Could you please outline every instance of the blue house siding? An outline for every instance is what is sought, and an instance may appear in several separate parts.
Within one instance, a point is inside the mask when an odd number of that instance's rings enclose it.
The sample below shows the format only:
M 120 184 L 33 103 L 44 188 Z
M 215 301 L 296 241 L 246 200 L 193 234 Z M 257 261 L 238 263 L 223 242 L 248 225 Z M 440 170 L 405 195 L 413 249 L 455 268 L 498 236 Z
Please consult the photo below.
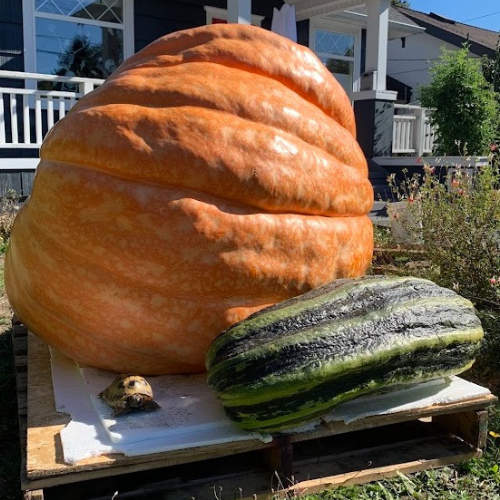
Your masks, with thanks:
M 22 4 L 21 0 L 0 0 L 0 69 L 12 71 L 24 71 L 23 42 L 23 27 Z M 11 189 L 15 190 L 19 195 L 25 196 L 30 193 L 33 180 L 33 172 L 26 171 L 24 172 L 3 170 L 0 174 L 0 196 L 6 193 Z M 15 153 L 11 150 L 0 150 L 0 158 L 8 158 L 14 155 L 19 158 L 30 158 L 38 156 L 38 150 L 16 150 Z M 11 80 L 8 81 L 0 79 L 0 86 L 7 86 L 11 87 L 16 86 L 22 87 L 22 82 Z M 7 120 L 10 114 L 4 109 Z
M 302 45 L 309 47 L 309 37 L 310 23 L 309 18 L 305 20 L 299 21 L 297 24 L 297 42 Z
M 22 4 L 21 0 L 0 0 L 0 69 L 14 71 L 24 71 L 23 48 Z
M 148 0 L 135 0 L 134 8 L 135 50 L 139 50 L 160 36 L 176 31 L 206 24 L 206 14 L 204 5 L 225 9 L 227 5 L 226 0 L 182 0 L 178 1 Z M 0 0 L 0 70 L 24 71 L 23 46 L 23 17 L 21 0 Z M 253 0 L 252 9 L 254 14 L 264 16 L 263 27 L 270 29 L 271 20 L 274 7 L 280 8 L 283 4 L 283 0 Z
M 135 1 L 134 25 L 135 33 L 135 50 L 138 51 L 156 39 L 167 34 L 180 30 L 192 28 L 206 24 L 206 13 L 201 2 L 199 5 L 173 1 L 165 2 L 154 0 L 142 0 L 139 2 Z
M 207 17 L 204 5 L 225 9 L 227 4 L 226 0 L 212 1 L 201 0 L 179 1 L 140 0 L 135 2 L 134 26 L 135 30 L 135 50 L 138 51 L 154 40 L 162 36 L 176 31 L 205 25 Z M 265 0 L 252 0 L 252 13 L 266 17 L 261 26 L 270 30 L 272 15 L 274 7 L 280 8 L 283 4 L 282 0 L 263 1 Z

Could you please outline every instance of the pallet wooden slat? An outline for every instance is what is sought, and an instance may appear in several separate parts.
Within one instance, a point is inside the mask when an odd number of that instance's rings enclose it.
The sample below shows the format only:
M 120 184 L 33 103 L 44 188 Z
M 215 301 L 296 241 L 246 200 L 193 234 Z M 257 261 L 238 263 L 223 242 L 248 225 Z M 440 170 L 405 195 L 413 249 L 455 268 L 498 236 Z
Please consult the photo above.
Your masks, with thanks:
M 399 471 L 405 473 L 447 465 L 481 455 L 487 436 L 487 407 L 497 400 L 494 395 L 387 415 L 372 416 L 350 423 L 332 422 L 318 426 L 312 431 L 279 436 L 267 444 L 259 440 L 238 442 L 135 457 L 116 455 L 94 457 L 72 465 L 64 463 L 59 431 L 70 421 L 69 416 L 56 412 L 52 387 L 49 350 L 41 340 L 27 332 L 24 326 L 14 317 L 12 332 L 15 356 L 23 459 L 22 484 L 26 499 L 43 500 L 43 489 L 51 488 L 51 496 L 63 499 L 73 486 L 82 499 L 97 500 L 100 481 L 104 481 L 108 488 L 113 484 L 122 485 L 125 477 L 145 481 L 130 492 L 139 495 L 173 490 L 189 498 L 213 500 L 215 487 L 230 491 L 239 498 L 254 497 L 270 498 L 278 490 L 284 494 L 312 493 L 341 484 L 361 483 L 395 475 Z M 86 487 L 95 493 L 82 497 Z M 200 478 L 193 471 L 205 471 Z M 113 492 L 102 497 L 110 499 Z M 164 480 L 159 481 L 157 471 Z
M 465 440 L 467 442 L 479 449 L 484 449 L 486 445 L 488 422 L 488 413 L 485 409 L 478 411 L 470 411 L 457 414 L 448 414 L 438 415 L 433 419 L 436 424 L 441 426 L 449 431 Z

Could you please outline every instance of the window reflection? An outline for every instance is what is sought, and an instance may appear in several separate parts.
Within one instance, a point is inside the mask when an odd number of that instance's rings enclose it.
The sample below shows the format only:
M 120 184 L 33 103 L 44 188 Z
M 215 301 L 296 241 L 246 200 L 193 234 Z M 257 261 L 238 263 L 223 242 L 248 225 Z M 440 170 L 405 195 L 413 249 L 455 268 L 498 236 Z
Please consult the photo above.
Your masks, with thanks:
M 315 30 L 315 50 L 318 52 L 334 55 L 350 57 L 354 57 L 354 49 L 355 37 L 351 35 L 341 33 L 337 33 L 318 29 L 319 30 Z
M 351 99 L 352 98 L 353 88 L 353 81 L 354 65 L 353 61 L 345 60 L 341 60 L 329 58 L 319 57 L 328 69 L 342 86 Z
M 314 34 L 314 51 L 316 54 L 342 86 L 350 98 L 352 98 L 354 79 L 354 67 L 355 37 L 352 35 L 334 32 L 321 29 L 315 29 Z
M 53 74 L 65 76 L 76 76 L 92 78 L 105 78 L 110 75 L 123 60 L 123 30 L 51 19 L 37 18 L 36 25 L 37 69 L 39 73 Z
M 123 0 L 35 0 L 35 8 L 36 12 L 66 16 L 70 16 L 78 18 L 119 23 L 123 22 Z

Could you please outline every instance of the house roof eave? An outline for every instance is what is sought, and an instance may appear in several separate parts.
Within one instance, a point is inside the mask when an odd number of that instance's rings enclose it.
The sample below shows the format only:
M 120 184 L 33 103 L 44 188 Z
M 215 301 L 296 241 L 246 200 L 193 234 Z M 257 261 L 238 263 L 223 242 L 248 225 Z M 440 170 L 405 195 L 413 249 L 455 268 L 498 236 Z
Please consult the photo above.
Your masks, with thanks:
M 398 20 L 389 19 L 389 38 L 390 40 L 423 33 L 425 32 L 425 28 L 423 28 L 410 22 L 406 23 Z M 332 18 L 335 14 L 335 16 L 343 19 L 350 20 L 355 24 L 365 27 L 367 26 L 367 15 L 364 13 L 347 10 L 340 13 L 332 14 L 328 17 Z
M 469 51 L 474 54 L 480 56 L 486 55 L 490 57 L 494 57 L 496 51 L 482 44 L 459 35 L 442 29 L 424 21 L 420 20 L 421 25 L 425 28 L 426 33 L 445 42 L 460 48 L 466 43 L 470 44 Z
M 426 33 L 436 38 L 459 48 L 466 42 L 470 45 L 469 49 L 471 53 L 480 56 L 486 55 L 490 57 L 494 57 L 499 39 L 499 33 L 497 32 L 469 25 L 448 19 L 433 13 L 428 14 L 401 7 L 395 8 L 407 18 L 424 28 Z
M 297 21 L 306 19 L 317 16 L 329 14 L 336 12 L 340 12 L 355 6 L 361 5 L 366 3 L 366 0 L 287 0 L 288 3 L 295 6 L 296 15 Z

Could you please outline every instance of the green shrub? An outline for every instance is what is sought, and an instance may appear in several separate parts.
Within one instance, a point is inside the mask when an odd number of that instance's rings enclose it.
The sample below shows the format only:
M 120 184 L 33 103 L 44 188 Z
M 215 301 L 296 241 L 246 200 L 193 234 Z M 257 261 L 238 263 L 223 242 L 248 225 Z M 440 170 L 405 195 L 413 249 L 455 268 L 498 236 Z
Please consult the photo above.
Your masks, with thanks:
M 476 168 L 467 168 L 460 166 L 448 170 L 443 180 L 428 166 L 422 183 L 419 197 L 422 217 L 421 229 L 427 258 L 436 272 L 434 278 L 443 286 L 455 289 L 462 295 L 474 301 L 482 301 L 482 305 L 497 301 L 495 290 L 491 283 L 491 279 L 500 273 L 500 193 L 498 189 L 500 182 L 499 172 L 489 164 Z
M 425 107 L 435 109 L 430 118 L 432 124 L 437 127 L 435 146 L 435 153 L 441 155 L 458 155 L 465 145 L 468 154 L 479 155 L 486 154 L 489 146 L 495 137 L 498 126 L 498 106 L 495 92 L 482 74 L 480 60 L 469 57 L 468 47 L 464 45 L 463 49 L 451 51 L 443 48 L 440 58 L 430 69 L 432 80 L 429 84 L 420 88 L 421 103 Z
M 498 393 L 500 368 L 500 270 L 500 175 L 492 154 L 492 162 L 480 167 L 462 166 L 435 168 L 425 164 L 421 174 L 409 176 L 403 171 L 403 181 L 397 181 L 394 177 L 388 178 L 398 200 L 407 200 L 407 211 L 420 223 L 412 226 L 415 233 L 410 233 L 411 238 L 421 242 L 418 248 L 403 246 L 402 250 L 414 251 L 419 248 L 418 260 L 402 266 L 393 259 L 392 263 L 397 264 L 397 271 L 392 266 L 385 266 L 390 274 L 402 274 L 396 271 L 427 278 L 442 286 L 453 289 L 473 302 L 483 325 L 485 336 L 478 359 L 471 372 L 472 381 L 483 381 Z M 500 476 L 497 469 L 493 475 L 500 485 Z M 378 265 L 383 260 L 378 255 Z
M 397 184 L 393 176 L 389 181 L 394 191 L 399 192 L 399 198 L 408 201 L 407 209 L 418 222 L 413 229 L 419 234 L 413 234 L 412 239 L 421 241 L 427 265 L 423 271 L 426 277 L 445 287 L 453 289 L 482 306 L 500 306 L 500 190 L 500 175 L 497 169 L 489 163 L 480 167 L 468 166 L 444 166 L 437 169 L 424 164 L 423 174 L 416 174 L 409 178 L 405 176 L 402 183 Z

